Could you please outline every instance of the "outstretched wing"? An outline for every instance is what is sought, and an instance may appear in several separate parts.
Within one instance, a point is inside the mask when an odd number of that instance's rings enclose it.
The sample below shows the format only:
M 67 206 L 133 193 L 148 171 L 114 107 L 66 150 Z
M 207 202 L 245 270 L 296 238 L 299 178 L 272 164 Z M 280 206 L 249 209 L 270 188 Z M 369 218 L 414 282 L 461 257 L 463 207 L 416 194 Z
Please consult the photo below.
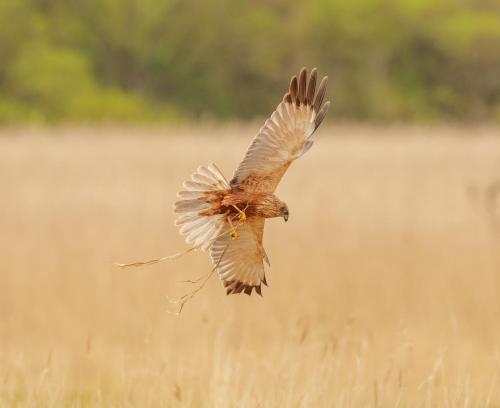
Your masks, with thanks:
M 274 192 L 283 175 L 292 162 L 309 150 L 313 143 L 311 136 L 323 121 L 330 104 L 329 100 L 323 104 L 326 89 L 327 77 L 323 78 L 316 93 L 317 70 L 313 68 L 308 82 L 306 68 L 300 70 L 299 79 L 295 76 L 291 79 L 289 90 L 275 111 L 260 130 L 248 149 L 243 160 L 239 165 L 230 183 L 232 187 L 242 190 L 257 192 Z
M 234 240 L 231 238 L 229 226 L 226 227 L 210 248 L 210 254 L 213 262 L 228 294 L 236 294 L 244 291 L 247 295 L 251 295 L 253 288 L 261 296 L 261 283 L 267 285 L 263 261 L 269 262 L 262 246 L 262 241 L 265 218 L 249 217 L 247 221 L 237 227 L 238 238 Z

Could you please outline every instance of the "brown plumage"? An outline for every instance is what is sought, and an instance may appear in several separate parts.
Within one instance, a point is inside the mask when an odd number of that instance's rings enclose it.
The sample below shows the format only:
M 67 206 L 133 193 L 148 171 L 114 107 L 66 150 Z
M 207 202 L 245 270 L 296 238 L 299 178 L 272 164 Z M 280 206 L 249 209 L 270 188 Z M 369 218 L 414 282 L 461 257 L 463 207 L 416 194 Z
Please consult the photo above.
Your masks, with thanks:
M 316 88 L 317 72 L 314 68 L 308 80 L 307 71 L 304 67 L 297 76 L 292 77 L 288 91 L 276 110 L 266 122 L 252 142 L 229 183 L 215 164 L 199 168 L 184 185 L 185 190 L 178 193 L 180 200 L 175 203 L 175 212 L 182 214 L 175 220 L 181 232 L 187 236 L 186 241 L 204 250 L 209 249 L 212 260 L 226 289 L 227 294 L 242 293 L 251 294 L 253 289 L 260 295 L 262 283 L 267 285 L 263 262 L 270 264 L 262 244 L 264 222 L 266 218 L 282 217 L 287 221 L 289 213 L 287 205 L 275 196 L 274 192 L 280 180 L 292 162 L 309 150 L 313 143 L 311 136 L 323 121 L 330 103 L 322 103 L 326 92 L 327 76 Z
M 207 192 L 205 202 L 209 202 L 212 206 L 210 209 L 199 212 L 199 216 L 210 216 L 218 214 L 225 214 L 227 218 L 234 218 L 239 215 L 237 208 L 244 211 L 247 217 L 259 217 L 266 218 L 283 217 L 288 210 L 286 204 L 280 200 L 273 194 L 258 192 L 251 192 L 228 189 L 215 192 Z

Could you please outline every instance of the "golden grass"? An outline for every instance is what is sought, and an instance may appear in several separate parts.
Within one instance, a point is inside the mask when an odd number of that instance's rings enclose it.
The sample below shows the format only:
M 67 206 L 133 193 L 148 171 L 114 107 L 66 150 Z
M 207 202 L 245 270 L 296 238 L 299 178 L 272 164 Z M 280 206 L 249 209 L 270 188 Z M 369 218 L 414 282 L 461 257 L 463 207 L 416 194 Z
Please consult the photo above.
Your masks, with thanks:
M 180 296 L 192 287 L 179 281 L 197 277 L 211 270 L 207 254 L 193 253 L 175 262 L 122 271 L 112 264 L 164 256 L 187 248 L 173 226 L 171 207 L 181 183 L 199 165 L 214 161 L 230 176 L 256 128 L 235 126 L 218 128 L 5 130 L 0 133 L 0 406 L 49 406 L 328 407 L 473 407 L 500 406 L 500 241 L 484 208 L 482 192 L 500 176 L 500 141 L 497 128 L 378 128 L 343 126 L 320 129 L 315 147 L 291 168 L 276 192 L 290 207 L 290 221 L 270 220 L 266 228 L 265 244 L 272 266 L 268 273 L 270 288 L 264 288 L 264 297 L 227 296 L 216 277 L 186 306 L 180 318 L 169 314 L 167 296 Z

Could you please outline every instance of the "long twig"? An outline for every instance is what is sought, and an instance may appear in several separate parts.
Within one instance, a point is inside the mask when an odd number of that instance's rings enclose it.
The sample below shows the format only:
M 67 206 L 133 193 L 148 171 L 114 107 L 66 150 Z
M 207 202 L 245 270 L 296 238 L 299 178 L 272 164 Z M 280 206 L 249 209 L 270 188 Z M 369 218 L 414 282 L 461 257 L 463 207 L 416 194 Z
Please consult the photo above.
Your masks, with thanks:
M 115 262 L 114 265 L 122 269 L 132 267 L 138 267 L 156 264 L 164 261 L 177 259 L 186 254 L 196 250 L 200 248 L 203 244 L 199 244 L 188 249 L 182 252 L 177 253 L 160 258 L 143 261 L 138 261 L 130 263 L 119 263 Z M 222 233 L 210 240 L 212 245 L 216 240 L 225 235 L 227 235 L 232 232 L 230 230 Z M 242 223 L 236 223 L 235 228 L 236 230 Z M 236 219 L 239 215 L 237 214 L 231 218 L 232 220 Z
M 172 304 L 177 305 L 178 307 L 177 311 L 171 311 L 167 310 L 167 312 L 175 315 L 179 315 L 182 311 L 185 304 L 194 297 L 197 293 L 203 289 L 209 280 L 217 269 L 224 256 L 229 244 L 228 242 L 221 256 L 216 264 L 212 269 L 205 277 L 203 281 L 198 287 L 191 291 L 183 295 L 177 299 L 171 299 L 167 297 L 168 301 Z
M 231 242 L 231 240 L 226 246 L 221 256 L 214 267 L 213 267 L 209 273 L 193 280 L 186 280 L 182 282 L 187 283 L 196 284 L 201 281 L 201 284 L 193 290 L 183 295 L 177 299 L 171 299 L 167 297 L 170 303 L 178 306 L 177 310 L 172 312 L 167 310 L 168 313 L 180 315 L 186 303 L 194 297 L 197 293 L 203 289 L 217 269 L 225 254 Z M 200 248 L 202 244 L 192 247 L 183 252 L 178 253 L 160 258 L 146 261 L 140 261 L 126 264 L 118 263 L 114 264 L 120 268 L 139 267 L 154 264 L 169 260 L 174 260 L 188 253 L 196 250 Z M 232 233 L 231 229 L 218 235 L 211 240 L 210 246 L 214 244 L 214 242 L 225 235 Z M 236 231 L 244 222 L 240 217 L 234 228 Z M 232 217 L 233 220 L 237 218 L 239 214 Z M 248 208 L 248 203 L 244 210 L 244 211 Z
M 149 260 L 145 261 L 139 261 L 131 263 L 126 264 L 120 263 L 115 263 L 113 264 L 117 266 L 120 268 L 137 267 L 156 264 L 167 260 L 174 260 L 184 255 L 197 249 L 199 248 L 197 247 L 192 247 L 185 251 L 181 252 L 171 255 L 156 259 Z

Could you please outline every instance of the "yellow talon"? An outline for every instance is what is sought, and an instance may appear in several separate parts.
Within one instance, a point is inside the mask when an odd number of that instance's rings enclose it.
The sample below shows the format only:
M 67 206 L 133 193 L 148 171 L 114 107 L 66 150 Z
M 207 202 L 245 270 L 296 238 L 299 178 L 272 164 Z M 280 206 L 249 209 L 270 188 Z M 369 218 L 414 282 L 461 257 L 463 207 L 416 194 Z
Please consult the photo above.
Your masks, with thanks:
M 238 211 L 239 215 L 239 220 L 243 222 L 246 221 L 247 217 L 244 211 L 241 210 L 235 205 L 232 206 Z
M 236 229 L 233 224 L 230 217 L 228 217 L 227 220 L 230 226 L 231 230 L 231 239 L 234 240 L 238 238 L 238 235 Z
M 227 217 L 228 224 L 230 225 L 231 231 L 231 238 L 232 240 L 236 240 L 238 238 L 238 234 L 236 230 L 239 225 L 247 220 L 247 217 L 244 211 L 240 210 L 236 205 L 231 205 L 238 211 L 239 215 L 239 218 L 238 216 L 239 221 L 236 225 L 235 227 L 232 222 L 231 217 L 229 214 Z M 245 211 L 248 206 L 248 204 L 246 208 L 245 206 Z

